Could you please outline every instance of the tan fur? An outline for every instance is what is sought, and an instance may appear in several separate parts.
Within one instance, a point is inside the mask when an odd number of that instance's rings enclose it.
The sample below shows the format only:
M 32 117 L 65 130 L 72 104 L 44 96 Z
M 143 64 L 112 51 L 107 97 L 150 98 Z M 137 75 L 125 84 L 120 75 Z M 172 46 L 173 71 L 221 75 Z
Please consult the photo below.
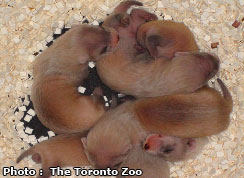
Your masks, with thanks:
M 156 21 L 153 21 L 143 24 L 138 28 L 137 35 L 137 39 L 140 44 L 141 45 L 145 48 L 149 50 L 150 54 L 154 57 L 160 57 L 173 58 L 175 53 L 177 52 L 181 52 L 198 51 L 198 47 L 195 40 L 194 36 L 188 27 L 187 27 L 182 23 L 180 23 L 168 20 L 160 20 Z
M 163 133 L 169 135 L 187 138 L 208 136 L 216 134 L 224 130 L 228 127 L 230 121 L 229 116 L 232 110 L 232 98 L 228 90 L 220 79 L 218 79 L 221 88 L 224 95 L 224 97 L 217 91 L 214 89 L 206 86 L 200 89 L 193 93 L 187 94 L 182 94 L 166 96 L 151 98 L 143 99 L 135 103 L 135 110 L 137 114 L 138 118 L 140 122 L 147 130 L 155 132 Z
M 90 164 L 88 161 L 84 152 L 83 146 L 80 140 L 82 136 L 81 134 L 62 134 L 64 135 L 59 135 L 48 140 L 40 143 L 32 147 L 25 151 L 18 157 L 16 162 L 18 163 L 27 156 L 32 155 L 32 159 L 37 163 L 41 163 L 43 171 L 43 176 L 40 176 L 47 178 L 51 176 L 51 172 L 49 171 L 49 167 L 54 167 L 61 166 L 59 167 L 77 166 L 81 167 L 82 166 L 89 166 Z
M 121 165 L 119 169 L 120 171 L 122 167 L 127 167 L 130 169 L 141 169 L 143 172 L 144 173 L 140 176 L 134 176 L 132 177 L 143 178 L 169 178 L 170 171 L 167 162 L 162 158 L 161 158 L 147 154 L 141 147 L 137 147 L 129 151 L 127 158 Z M 118 177 L 122 178 L 122 177 L 126 178 L 131 177 L 133 176 L 121 176 L 121 173 Z
M 164 28 L 160 31 L 156 31 L 162 23 L 171 24 L 168 28 L 166 32 L 173 31 L 169 35 L 169 40 L 166 40 L 166 45 L 158 47 L 155 43 L 145 47 L 147 48 L 152 47 L 159 51 L 159 58 L 155 59 L 146 52 L 139 54 L 134 45 L 137 45 L 136 34 L 137 33 L 137 38 L 140 39 L 140 35 L 150 38 L 152 33 L 147 29 L 151 28 L 145 24 L 145 29 L 143 23 L 148 21 L 157 19 L 156 16 L 143 10 L 135 9 L 130 14 L 113 12 L 104 22 L 104 26 L 114 27 L 118 32 L 120 39 L 117 47 L 113 52 L 102 55 L 96 66 L 98 74 L 103 82 L 111 88 L 120 92 L 138 97 L 150 97 L 181 93 L 188 93 L 193 92 L 203 86 L 209 79 L 215 75 L 218 70 L 218 58 L 206 53 L 199 53 L 197 52 L 182 56 L 182 55 L 177 56 L 172 59 L 168 58 L 168 51 L 172 56 L 177 51 L 198 51 L 197 45 L 191 32 L 185 25 L 176 22 L 160 21 L 153 21 L 148 23 L 153 23 L 152 27 L 152 31 L 154 31 L 153 36 L 158 35 L 161 39 L 165 38 L 162 35 L 166 36 L 168 34 L 163 33 Z M 140 33 L 140 30 L 145 31 L 149 33 Z M 140 25 L 143 27 L 138 30 L 138 33 L 137 30 Z M 125 26 L 126 18 L 128 22 Z
M 134 118 L 136 118 L 133 107 L 133 102 L 128 101 L 113 109 L 106 112 L 99 121 L 89 132 L 87 138 L 83 138 L 82 140 L 88 160 L 90 161 L 92 165 L 98 168 L 104 168 L 109 167 L 114 168 L 118 163 L 123 162 L 127 155 L 129 150 L 131 149 L 133 145 L 141 145 L 140 140 L 144 140 L 147 134 L 144 129 L 140 125 L 140 123 Z
M 132 101 L 126 102 L 116 108 L 105 113 L 97 124 L 88 133 L 87 138 L 83 138 L 82 141 L 89 161 L 96 167 L 101 168 L 112 167 L 125 160 L 130 149 L 136 146 L 140 146 L 147 136 L 151 133 L 161 133 L 172 136 L 187 138 L 204 137 L 219 133 L 226 129 L 230 123 L 229 116 L 232 109 L 232 102 L 231 95 L 219 78 L 220 85 L 224 94 L 224 97 L 216 90 L 207 86 L 199 90 L 194 93 L 151 98 L 141 99 L 131 102 Z
M 104 168 L 108 167 L 112 168 L 116 168 L 117 165 L 129 159 L 128 155 L 132 149 L 139 147 L 143 148 L 143 143 L 145 139 L 151 132 L 145 130 L 142 126 L 138 121 L 134 111 L 134 102 L 129 101 L 124 103 L 116 108 L 107 112 L 103 115 L 101 119 L 89 132 L 86 138 L 82 138 L 83 145 L 88 159 L 93 166 L 97 168 Z M 183 157 L 186 158 L 186 153 L 185 151 Z M 201 145 L 197 145 L 197 147 L 201 147 Z M 183 130 L 185 128 L 180 128 Z M 142 158 L 142 162 L 144 161 Z
M 151 97 L 167 95 L 181 93 L 189 93 L 193 92 L 201 87 L 206 84 L 207 81 L 215 75 L 218 70 L 218 58 L 213 58 L 213 56 L 209 54 L 205 53 L 188 53 L 188 55 L 182 56 L 178 56 L 170 60 L 161 60 L 159 59 L 147 62 L 143 61 L 139 61 L 134 63 L 129 63 L 126 59 L 126 53 L 121 52 L 118 54 L 113 54 L 106 58 L 106 60 L 102 59 L 98 62 L 97 69 L 99 75 L 103 81 L 105 83 L 111 88 L 115 90 L 120 92 L 138 97 Z M 113 59 L 121 59 L 121 61 L 115 60 Z M 116 56 L 120 56 L 120 58 L 116 58 Z
M 32 88 L 31 98 L 33 102 L 36 113 L 42 124 L 49 128 L 56 133 L 61 133 L 82 132 L 87 130 L 92 127 L 103 114 L 105 112 L 103 103 L 100 103 L 96 97 L 83 96 L 79 94 L 77 88 L 88 75 L 88 62 L 96 60 L 104 47 L 110 48 L 116 46 L 116 33 L 109 29 L 105 30 L 99 27 L 84 25 L 78 25 L 67 32 L 56 40 L 53 45 L 40 54 L 35 61 L 33 70 L 34 78 L 34 82 Z

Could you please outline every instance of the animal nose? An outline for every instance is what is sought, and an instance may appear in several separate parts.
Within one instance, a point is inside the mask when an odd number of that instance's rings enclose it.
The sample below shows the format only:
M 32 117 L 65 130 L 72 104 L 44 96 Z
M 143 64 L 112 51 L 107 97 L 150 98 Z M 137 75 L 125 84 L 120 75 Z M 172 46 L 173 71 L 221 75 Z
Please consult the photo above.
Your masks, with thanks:
M 146 143 L 144 146 L 144 149 L 147 150 L 150 148 L 149 144 Z

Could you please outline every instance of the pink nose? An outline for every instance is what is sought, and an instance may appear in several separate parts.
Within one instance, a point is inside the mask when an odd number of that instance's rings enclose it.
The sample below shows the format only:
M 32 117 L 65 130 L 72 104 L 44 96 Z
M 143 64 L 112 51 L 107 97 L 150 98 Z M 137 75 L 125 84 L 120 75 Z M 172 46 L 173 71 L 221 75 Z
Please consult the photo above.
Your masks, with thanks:
M 149 135 L 146 139 L 146 140 L 144 144 L 144 149 L 147 150 L 153 150 L 158 148 L 161 143 L 162 145 L 163 139 L 163 138 L 168 136 L 161 134 L 160 134 L 153 134 Z

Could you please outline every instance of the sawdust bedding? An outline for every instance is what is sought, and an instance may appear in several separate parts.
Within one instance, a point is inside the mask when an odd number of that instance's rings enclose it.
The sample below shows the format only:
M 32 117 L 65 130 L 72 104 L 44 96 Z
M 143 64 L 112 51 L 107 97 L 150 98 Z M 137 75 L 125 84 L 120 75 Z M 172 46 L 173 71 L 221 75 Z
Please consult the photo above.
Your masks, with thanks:
M 29 97 L 30 93 L 30 88 L 33 82 L 32 73 L 32 62 L 39 53 L 52 44 L 52 41 L 62 34 L 74 24 L 83 23 L 87 23 L 97 25 L 107 16 L 120 1 L 98 0 L 74 0 L 70 1 L 66 0 L 59 1 L 51 0 L 18 0 L 14 1 L 8 0 L 1 0 L 0 5 L 0 105 L 0 177 L 3 177 L 2 172 L 2 167 L 7 167 L 14 166 L 16 169 L 25 167 L 37 169 L 41 168 L 29 158 L 16 165 L 15 161 L 18 155 L 25 149 L 32 145 L 47 139 L 55 135 L 53 132 L 41 125 L 36 115 Z M 160 19 L 172 19 L 176 21 L 183 22 L 193 31 L 201 51 L 215 52 L 221 59 L 220 71 L 216 77 L 220 77 L 226 84 L 230 90 L 234 100 L 234 105 L 230 126 L 224 133 L 210 137 L 210 141 L 202 152 L 193 160 L 171 164 L 171 177 L 199 177 L 203 178 L 210 177 L 228 177 L 239 178 L 244 177 L 244 134 L 243 136 L 244 128 L 244 1 L 242 0 L 167 0 L 142 0 L 146 9 L 157 14 Z M 95 86 L 102 85 L 96 74 L 94 63 L 89 63 L 90 73 L 85 86 L 79 87 L 79 92 L 85 94 L 90 95 Z M 113 91 L 103 85 L 106 92 L 104 99 L 108 107 Z M 218 88 L 214 78 L 209 82 L 210 86 Z M 118 98 L 123 97 L 119 93 Z

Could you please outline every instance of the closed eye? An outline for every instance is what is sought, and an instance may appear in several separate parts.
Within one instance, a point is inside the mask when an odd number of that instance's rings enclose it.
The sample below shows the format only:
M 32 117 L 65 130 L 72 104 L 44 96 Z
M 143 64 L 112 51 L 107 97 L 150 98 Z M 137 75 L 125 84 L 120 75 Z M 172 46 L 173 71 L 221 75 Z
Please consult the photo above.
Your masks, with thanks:
M 167 147 L 162 149 L 162 152 L 166 154 L 170 154 L 174 149 L 174 147 L 170 146 Z
M 172 152 L 173 150 L 173 148 L 169 148 L 169 149 L 164 150 L 164 153 L 168 154 Z

